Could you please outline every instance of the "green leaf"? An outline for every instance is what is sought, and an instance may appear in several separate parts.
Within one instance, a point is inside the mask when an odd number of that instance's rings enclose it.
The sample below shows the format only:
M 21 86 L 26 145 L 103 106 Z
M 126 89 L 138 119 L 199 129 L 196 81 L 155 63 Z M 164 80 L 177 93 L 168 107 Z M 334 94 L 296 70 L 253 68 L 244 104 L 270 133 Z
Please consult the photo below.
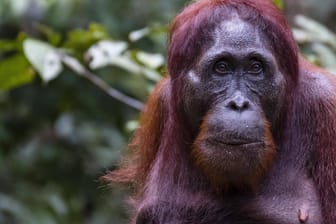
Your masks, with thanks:
M 35 74 L 33 70 L 31 68 L 28 62 L 24 56 L 20 54 L 19 54 L 17 55 L 16 55 L 1 61 L 0 64 L 0 89 L 2 90 L 6 90 L 11 89 L 24 84 L 30 83 L 33 79 Z
M 151 69 L 155 69 L 159 68 L 159 67 L 164 65 L 164 59 L 163 55 L 159 54 L 151 54 L 146 52 L 140 51 L 138 51 L 136 57 L 137 55 L 137 59 L 143 64 Z
M 30 62 L 38 72 L 42 79 L 47 82 L 57 77 L 63 70 L 63 66 L 59 55 L 54 47 L 44 42 L 38 40 L 30 39 L 26 39 L 23 44 L 24 53 Z
M 279 9 L 283 9 L 284 7 L 284 5 L 283 0 L 273 0 L 273 2 Z
M 23 43 L 28 37 L 28 35 L 26 33 L 22 32 L 20 32 L 17 36 L 15 41 L 16 41 L 17 46 L 17 50 L 21 52 L 23 52 Z
M 128 46 L 126 42 L 118 41 L 109 41 L 103 40 L 91 46 L 85 54 L 85 57 L 88 62 L 89 60 L 89 65 L 91 69 L 95 69 L 103 67 L 112 64 L 116 61 L 118 61 L 122 60 L 122 55 L 124 51 L 128 48 Z M 125 60 L 122 61 L 126 63 L 126 67 L 132 67 L 132 63 L 125 62 Z
M 22 46 L 23 42 L 27 37 L 27 36 L 24 32 L 20 32 L 17 36 L 16 39 L 12 40 L 4 39 L 0 39 L 0 53 L 1 51 L 6 52 L 11 52 L 22 51 Z
M 16 41 L 10 40 L 0 40 L 0 51 L 13 51 L 17 49 L 17 46 Z
M 99 41 L 105 39 L 109 39 L 109 35 L 106 28 L 98 24 L 93 23 L 89 26 L 88 30 L 78 29 L 68 33 L 68 39 L 64 45 L 65 48 L 72 49 L 77 56 L 81 56 L 90 46 Z
M 147 27 L 144 28 L 139 30 L 132 31 L 129 35 L 129 39 L 133 42 L 135 42 L 141 39 L 146 36 L 150 33 L 150 29 Z
M 162 55 L 158 54 L 151 54 L 144 52 L 138 52 L 134 53 L 136 58 L 133 58 L 132 53 L 133 52 L 127 51 L 128 46 L 126 42 L 118 41 L 109 41 L 103 40 L 91 46 L 85 54 L 85 58 L 88 63 L 89 61 L 89 67 L 92 69 L 96 69 L 104 67 L 109 65 L 116 66 L 134 74 L 142 74 L 149 79 L 154 81 L 158 81 L 161 77 L 159 73 L 155 69 L 163 65 L 164 59 Z M 136 61 L 138 60 L 141 64 Z
M 58 33 L 53 30 L 52 28 L 42 24 L 41 23 L 38 27 L 39 30 L 46 36 L 49 43 L 55 46 L 59 45 L 61 41 L 61 34 Z

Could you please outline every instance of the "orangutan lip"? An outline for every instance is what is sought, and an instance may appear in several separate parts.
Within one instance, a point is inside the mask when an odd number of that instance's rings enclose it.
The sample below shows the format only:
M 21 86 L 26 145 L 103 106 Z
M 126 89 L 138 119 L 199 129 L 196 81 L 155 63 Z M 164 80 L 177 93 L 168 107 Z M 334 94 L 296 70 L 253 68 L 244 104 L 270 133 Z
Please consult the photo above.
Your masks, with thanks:
M 252 147 L 250 146 L 255 146 L 263 144 L 263 142 L 259 141 L 257 142 L 242 143 L 236 144 L 238 143 L 222 143 L 227 145 L 230 146 L 241 146 L 248 147 L 246 146 Z
M 231 146 L 235 147 L 240 146 L 253 146 L 263 144 L 265 143 L 261 141 L 257 141 L 249 142 L 244 141 L 238 142 L 240 141 L 225 142 L 217 139 L 213 139 L 209 141 L 216 144 L 216 145 L 220 144 L 221 145 Z

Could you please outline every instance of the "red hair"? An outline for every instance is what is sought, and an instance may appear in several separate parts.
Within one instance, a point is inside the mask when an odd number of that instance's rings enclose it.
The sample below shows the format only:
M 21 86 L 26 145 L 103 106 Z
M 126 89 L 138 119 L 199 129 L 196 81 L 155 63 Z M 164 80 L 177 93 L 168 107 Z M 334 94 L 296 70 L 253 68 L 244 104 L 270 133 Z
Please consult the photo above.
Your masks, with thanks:
M 195 59 L 210 42 L 211 33 L 215 27 L 222 21 L 229 18 L 231 10 L 236 10 L 240 18 L 258 28 L 266 36 L 282 70 L 287 76 L 287 78 L 293 80 L 296 84 L 298 77 L 298 48 L 290 28 L 280 10 L 273 4 L 271 0 L 198 0 L 183 10 L 176 18 L 172 24 L 168 50 L 168 68 L 170 75 L 174 78 L 180 75 L 192 67 Z

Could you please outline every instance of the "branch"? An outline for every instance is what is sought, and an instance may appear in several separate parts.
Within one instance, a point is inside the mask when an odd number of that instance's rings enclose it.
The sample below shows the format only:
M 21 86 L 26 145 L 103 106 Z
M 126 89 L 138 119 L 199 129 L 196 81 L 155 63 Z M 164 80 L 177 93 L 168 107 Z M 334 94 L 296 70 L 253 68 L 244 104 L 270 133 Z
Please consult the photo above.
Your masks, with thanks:
M 129 106 L 138 110 L 142 110 L 144 106 L 142 102 L 130 97 L 115 89 L 111 87 L 102 79 L 87 69 L 75 58 L 63 53 L 60 53 L 60 57 L 63 63 L 73 71 L 77 74 L 87 79 L 101 89 L 110 96 L 123 103 Z

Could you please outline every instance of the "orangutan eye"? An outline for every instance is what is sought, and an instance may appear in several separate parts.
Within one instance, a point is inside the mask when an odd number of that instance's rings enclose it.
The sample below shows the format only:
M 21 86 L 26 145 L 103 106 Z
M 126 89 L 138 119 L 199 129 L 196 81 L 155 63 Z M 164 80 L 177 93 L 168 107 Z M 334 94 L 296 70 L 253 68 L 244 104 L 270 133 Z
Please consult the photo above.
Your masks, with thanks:
M 257 74 L 255 75 L 262 73 L 264 68 L 263 69 L 263 65 L 262 63 L 258 61 L 254 61 L 250 66 L 248 70 L 248 73 L 253 74 Z
M 232 73 L 232 69 L 230 65 L 225 61 L 221 60 L 217 62 L 216 62 L 214 66 L 214 71 L 218 74 L 225 74 Z

